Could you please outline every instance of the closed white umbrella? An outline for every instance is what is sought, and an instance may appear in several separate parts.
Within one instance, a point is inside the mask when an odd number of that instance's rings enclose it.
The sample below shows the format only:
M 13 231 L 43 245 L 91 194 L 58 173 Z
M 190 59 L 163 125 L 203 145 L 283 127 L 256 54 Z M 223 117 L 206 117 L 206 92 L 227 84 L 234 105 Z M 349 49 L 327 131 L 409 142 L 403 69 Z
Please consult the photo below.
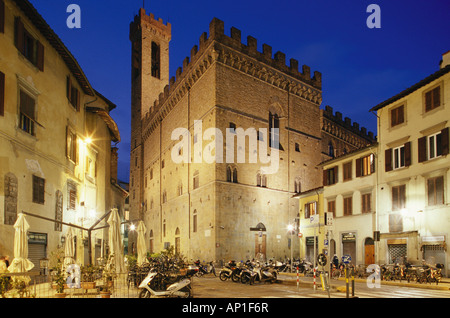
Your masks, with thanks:
M 27 232 L 29 228 L 29 225 L 25 218 L 24 214 L 20 213 L 14 226 L 15 230 L 14 245 L 14 258 L 11 264 L 8 268 L 8 271 L 12 273 L 23 273 L 31 270 L 35 266 L 28 258 L 28 241 Z M 21 279 L 29 283 L 30 279 L 27 275 L 26 277 L 17 277 L 17 279 Z
M 146 255 L 147 253 L 147 249 L 146 242 L 145 238 L 146 228 L 143 221 L 140 221 L 138 225 L 137 234 L 138 232 L 137 247 L 138 256 L 137 261 L 138 265 L 141 265 L 147 261 Z
M 74 239 L 71 226 L 70 226 L 66 235 L 65 246 L 65 255 L 64 264 L 66 267 L 74 263 Z
M 117 273 L 121 273 L 125 272 L 123 249 L 122 239 L 120 231 L 120 225 L 121 223 L 117 209 L 112 209 L 111 215 L 107 221 L 109 225 L 109 236 L 110 248 L 111 260 Z

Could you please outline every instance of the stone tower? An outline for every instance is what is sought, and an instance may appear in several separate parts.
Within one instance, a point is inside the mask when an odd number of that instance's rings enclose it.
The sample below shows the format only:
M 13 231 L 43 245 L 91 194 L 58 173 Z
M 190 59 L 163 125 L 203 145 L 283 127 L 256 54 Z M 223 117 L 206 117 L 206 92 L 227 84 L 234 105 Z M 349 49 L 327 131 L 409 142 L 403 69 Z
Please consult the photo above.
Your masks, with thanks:
M 144 147 L 142 140 L 142 119 L 150 110 L 154 102 L 169 82 L 169 43 L 171 39 L 171 27 L 170 23 L 164 24 L 161 18 L 156 20 L 153 14 L 147 15 L 143 7 L 136 16 L 134 20 L 130 25 L 130 40 L 132 44 L 132 76 L 131 80 L 132 84 L 131 101 L 131 140 L 130 163 L 130 189 L 132 189 L 130 195 L 130 220 L 142 219 L 142 206 L 143 200 L 142 196 L 143 176 L 142 172 Z M 130 237 L 129 247 L 132 248 L 133 238 Z

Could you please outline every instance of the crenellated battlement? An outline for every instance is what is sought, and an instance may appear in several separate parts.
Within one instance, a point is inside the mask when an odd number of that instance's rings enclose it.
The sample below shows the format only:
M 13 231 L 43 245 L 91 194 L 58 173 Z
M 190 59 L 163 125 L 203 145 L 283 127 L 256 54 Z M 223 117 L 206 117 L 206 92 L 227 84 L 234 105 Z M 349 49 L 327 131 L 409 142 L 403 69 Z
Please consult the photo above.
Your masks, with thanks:
M 210 24 L 209 36 L 219 42 L 235 49 L 266 64 L 308 84 L 320 90 L 322 86 L 322 75 L 320 72 L 316 71 L 312 74 L 309 66 L 303 64 L 301 72 L 299 69 L 299 62 L 295 59 L 289 59 L 289 65 L 286 64 L 286 54 L 279 51 L 272 55 L 272 47 L 267 44 L 262 44 L 262 52 L 257 51 L 258 43 L 257 39 L 251 36 L 247 36 L 247 44 L 243 43 L 241 37 L 241 31 L 235 27 L 231 27 L 229 36 L 224 33 L 224 22 L 214 17 Z
M 345 128 L 346 130 L 350 131 L 359 136 L 371 142 L 375 142 L 376 138 L 373 132 L 368 132 L 365 127 L 360 127 L 359 123 L 355 122 L 352 123 L 351 119 L 347 117 L 343 118 L 342 112 L 337 112 L 333 113 L 333 108 L 327 105 L 321 112 L 323 118 L 328 120 L 335 124 Z M 332 133 L 338 130 L 334 129 L 330 123 L 326 123 L 324 119 L 322 125 L 324 130 L 328 132 Z
M 157 32 L 162 33 L 170 42 L 171 34 L 171 25 L 168 21 L 165 25 L 163 19 L 159 18 L 160 19 L 155 19 L 154 13 L 147 15 L 144 8 L 141 8 L 138 15 L 135 16 L 134 21 L 130 25 L 130 38 L 133 42 L 133 38 L 137 31 L 144 25 L 150 28 L 152 28 Z
M 182 66 L 177 69 L 175 75 L 170 79 L 169 83 L 159 95 L 159 97 L 150 108 L 148 113 L 144 115 L 144 126 L 152 130 L 152 126 L 156 125 L 199 77 L 205 72 L 214 61 L 220 61 L 254 76 L 285 89 L 289 88 L 291 92 L 320 105 L 321 99 L 322 76 L 320 72 L 315 71 L 311 77 L 311 68 L 305 64 L 299 72 L 299 61 L 290 58 L 290 64 L 286 66 L 286 55 L 282 52 L 272 53 L 272 47 L 266 44 L 262 44 L 262 52 L 257 51 L 257 39 L 248 35 L 246 45 L 241 40 L 241 31 L 233 26 L 230 30 L 230 36 L 224 34 L 224 22 L 214 17 L 209 26 L 209 33 L 203 32 L 200 36 L 198 45 L 194 45 L 190 51 L 190 55 L 183 60 Z M 162 20 L 155 21 L 152 14 L 144 19 L 155 22 L 161 26 Z M 259 66 L 250 59 L 244 57 L 245 55 L 259 62 L 264 63 Z M 141 17 L 146 12 L 141 9 L 140 13 Z M 272 70 L 263 66 L 263 64 L 271 66 Z M 235 51 L 241 54 L 243 56 L 238 56 Z M 297 79 L 297 82 L 289 78 Z

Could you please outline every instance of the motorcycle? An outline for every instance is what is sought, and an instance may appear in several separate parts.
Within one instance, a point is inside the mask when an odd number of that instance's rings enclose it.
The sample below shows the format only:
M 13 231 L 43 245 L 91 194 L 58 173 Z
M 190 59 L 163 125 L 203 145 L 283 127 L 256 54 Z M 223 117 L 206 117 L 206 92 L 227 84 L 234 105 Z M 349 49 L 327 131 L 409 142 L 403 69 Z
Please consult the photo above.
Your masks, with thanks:
M 248 261 L 241 267 L 240 278 L 241 283 L 245 284 L 249 283 L 251 286 L 255 281 L 257 273 L 253 271 L 253 266 L 250 261 Z
M 270 266 L 261 266 L 258 261 L 258 263 L 253 267 L 253 273 L 257 275 L 252 275 L 253 282 L 255 281 L 264 282 L 268 281 L 271 283 L 275 283 L 277 280 L 277 270 Z
M 236 267 L 236 263 L 233 261 L 229 261 L 228 264 L 223 267 L 219 274 L 219 279 L 222 281 L 226 281 L 227 279 L 231 279 L 233 272 Z
M 207 274 L 212 273 L 215 275 L 213 276 L 217 276 L 215 271 L 215 267 L 212 261 L 210 263 L 209 261 L 209 266 L 207 265 L 201 265 L 200 261 L 198 259 L 197 261 L 193 263 L 199 268 L 199 270 L 197 274 L 198 277 L 200 277 Z
M 187 270 L 185 275 L 170 275 L 160 271 L 152 271 L 144 278 L 139 286 L 140 291 L 139 298 L 162 297 L 173 297 L 188 298 L 192 297 L 191 277 L 199 271 L 198 267 L 190 265 Z

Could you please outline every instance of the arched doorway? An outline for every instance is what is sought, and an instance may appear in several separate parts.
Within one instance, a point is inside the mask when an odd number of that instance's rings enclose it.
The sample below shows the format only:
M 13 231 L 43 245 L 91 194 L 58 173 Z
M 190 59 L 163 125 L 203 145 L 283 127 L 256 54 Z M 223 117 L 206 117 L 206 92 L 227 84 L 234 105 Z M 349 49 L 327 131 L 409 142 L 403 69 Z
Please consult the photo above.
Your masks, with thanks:
M 265 225 L 262 223 L 258 223 L 257 227 L 250 229 L 253 231 L 258 231 L 255 235 L 255 258 L 261 260 L 265 260 L 266 258 L 266 233 L 265 235 L 266 230 Z
M 375 254 L 374 241 L 372 238 L 368 237 L 365 240 L 364 244 L 365 258 L 364 257 L 366 265 L 375 264 Z

